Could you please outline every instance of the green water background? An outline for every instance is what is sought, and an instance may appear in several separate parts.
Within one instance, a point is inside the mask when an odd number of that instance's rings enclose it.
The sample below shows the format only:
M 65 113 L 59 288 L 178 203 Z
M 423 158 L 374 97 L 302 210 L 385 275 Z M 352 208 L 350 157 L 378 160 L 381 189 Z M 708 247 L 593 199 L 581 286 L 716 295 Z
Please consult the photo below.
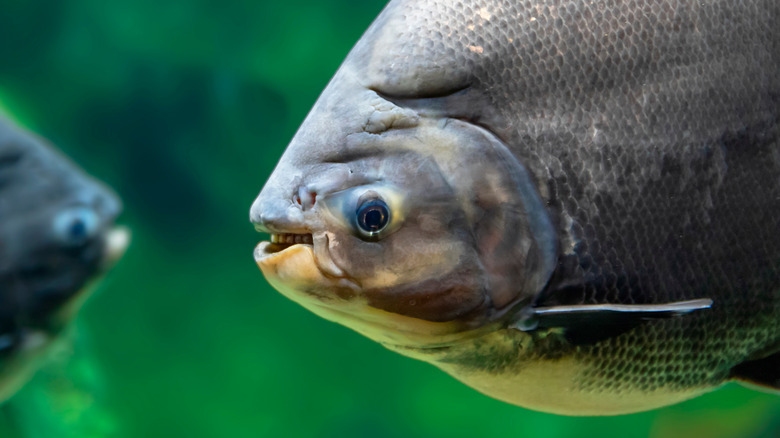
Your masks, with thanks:
M 780 398 L 733 385 L 686 403 L 646 413 L 612 418 L 571 418 L 538 413 L 492 400 L 461 384 L 431 366 L 394 354 L 342 327 L 318 318 L 270 289 L 252 261 L 252 249 L 259 237 L 248 222 L 248 208 L 306 113 L 349 50 L 386 2 L 349 0 L 281 2 L 249 0 L 52 0 L 48 1 L 0 0 L 0 102 L 17 120 L 56 143 L 87 170 L 112 185 L 123 197 L 126 209 L 121 221 L 133 229 L 133 245 L 78 318 L 72 343 L 0 410 L 0 437 L 451 437 L 668 437 L 751 438 L 780 436 Z

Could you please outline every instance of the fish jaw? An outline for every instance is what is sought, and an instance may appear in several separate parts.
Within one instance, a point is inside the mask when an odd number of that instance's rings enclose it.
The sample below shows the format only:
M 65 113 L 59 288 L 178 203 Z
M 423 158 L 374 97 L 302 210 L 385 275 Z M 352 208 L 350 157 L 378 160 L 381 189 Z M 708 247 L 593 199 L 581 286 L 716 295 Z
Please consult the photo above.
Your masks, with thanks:
M 255 247 L 254 256 L 256 263 L 271 286 L 281 294 L 322 318 L 345 326 L 390 348 L 398 346 L 415 346 L 428 348 L 449 344 L 465 337 L 474 336 L 475 331 L 466 331 L 470 328 L 458 321 L 437 322 L 427 321 L 382 310 L 371 306 L 366 297 L 362 296 L 360 285 L 348 276 L 337 277 L 323 271 L 318 262 L 314 246 L 310 244 L 294 244 L 280 251 L 274 251 L 270 241 L 262 241 Z
M 255 261 L 268 280 L 275 279 L 274 283 L 286 285 L 283 289 L 288 290 L 307 288 L 320 284 L 327 283 L 332 279 L 327 277 L 318 269 L 315 261 L 313 248 L 310 244 L 300 243 L 294 244 L 280 251 L 273 251 L 273 242 L 265 241 L 257 245 L 254 252 Z M 297 295 L 283 292 L 289 298 L 295 300 L 295 297 L 289 295 Z

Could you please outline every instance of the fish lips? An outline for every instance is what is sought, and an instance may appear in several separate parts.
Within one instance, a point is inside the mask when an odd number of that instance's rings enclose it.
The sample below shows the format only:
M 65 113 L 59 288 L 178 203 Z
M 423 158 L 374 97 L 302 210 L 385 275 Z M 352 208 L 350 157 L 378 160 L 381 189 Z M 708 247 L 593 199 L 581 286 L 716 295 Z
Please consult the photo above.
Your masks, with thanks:
M 253 252 L 256 263 L 271 286 L 288 298 L 317 314 L 330 320 L 334 320 L 329 310 L 352 306 L 359 295 L 359 286 L 352 280 L 345 276 L 336 276 L 328 274 L 321 269 L 313 244 L 302 243 L 294 244 L 280 249 L 275 243 L 264 241 L 258 244 Z
M 323 301 L 335 297 L 346 299 L 353 297 L 355 293 L 339 293 L 325 295 L 316 291 L 325 288 L 347 289 L 354 291 L 359 286 L 345 274 L 328 256 L 327 246 L 327 238 L 319 234 L 312 238 L 312 243 L 294 243 L 288 246 L 267 241 L 259 242 L 254 251 L 254 257 L 258 266 L 268 280 L 285 285 L 284 290 L 290 289 L 297 291 L 295 295 L 303 293 L 315 296 Z M 286 293 L 287 298 L 296 299 Z

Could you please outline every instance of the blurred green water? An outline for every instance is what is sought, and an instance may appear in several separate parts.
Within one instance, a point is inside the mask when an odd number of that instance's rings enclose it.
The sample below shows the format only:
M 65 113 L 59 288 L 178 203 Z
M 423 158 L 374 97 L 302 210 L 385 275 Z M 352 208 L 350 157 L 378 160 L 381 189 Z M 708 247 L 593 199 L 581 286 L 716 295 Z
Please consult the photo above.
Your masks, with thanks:
M 239 0 L 171 0 L 164 2 L 145 0 L 0 0 L 0 102 L 21 122 L 55 142 L 85 168 L 114 187 L 124 199 L 126 211 L 121 220 L 133 229 L 133 246 L 78 319 L 73 344 L 59 352 L 50 365 L 0 411 L 0 437 L 492 437 L 669 437 L 754 438 L 780 436 L 780 398 L 730 385 L 708 396 L 656 411 L 617 418 L 572 418 L 536 413 L 487 398 L 428 365 L 398 356 L 346 329 L 318 318 L 271 290 L 255 266 L 250 253 L 258 237 L 248 222 L 248 208 L 295 130 L 352 45 L 384 5 L 384 1 L 349 0 L 282 2 Z

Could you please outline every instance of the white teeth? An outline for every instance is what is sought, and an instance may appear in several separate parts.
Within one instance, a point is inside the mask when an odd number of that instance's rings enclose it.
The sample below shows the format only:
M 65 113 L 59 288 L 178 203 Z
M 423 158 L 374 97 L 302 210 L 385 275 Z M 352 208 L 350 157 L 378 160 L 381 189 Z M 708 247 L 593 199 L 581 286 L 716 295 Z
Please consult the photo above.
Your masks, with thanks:
M 271 234 L 270 239 L 271 243 L 280 244 L 312 244 L 313 240 L 311 234 L 303 234 L 283 233 L 281 234 Z

